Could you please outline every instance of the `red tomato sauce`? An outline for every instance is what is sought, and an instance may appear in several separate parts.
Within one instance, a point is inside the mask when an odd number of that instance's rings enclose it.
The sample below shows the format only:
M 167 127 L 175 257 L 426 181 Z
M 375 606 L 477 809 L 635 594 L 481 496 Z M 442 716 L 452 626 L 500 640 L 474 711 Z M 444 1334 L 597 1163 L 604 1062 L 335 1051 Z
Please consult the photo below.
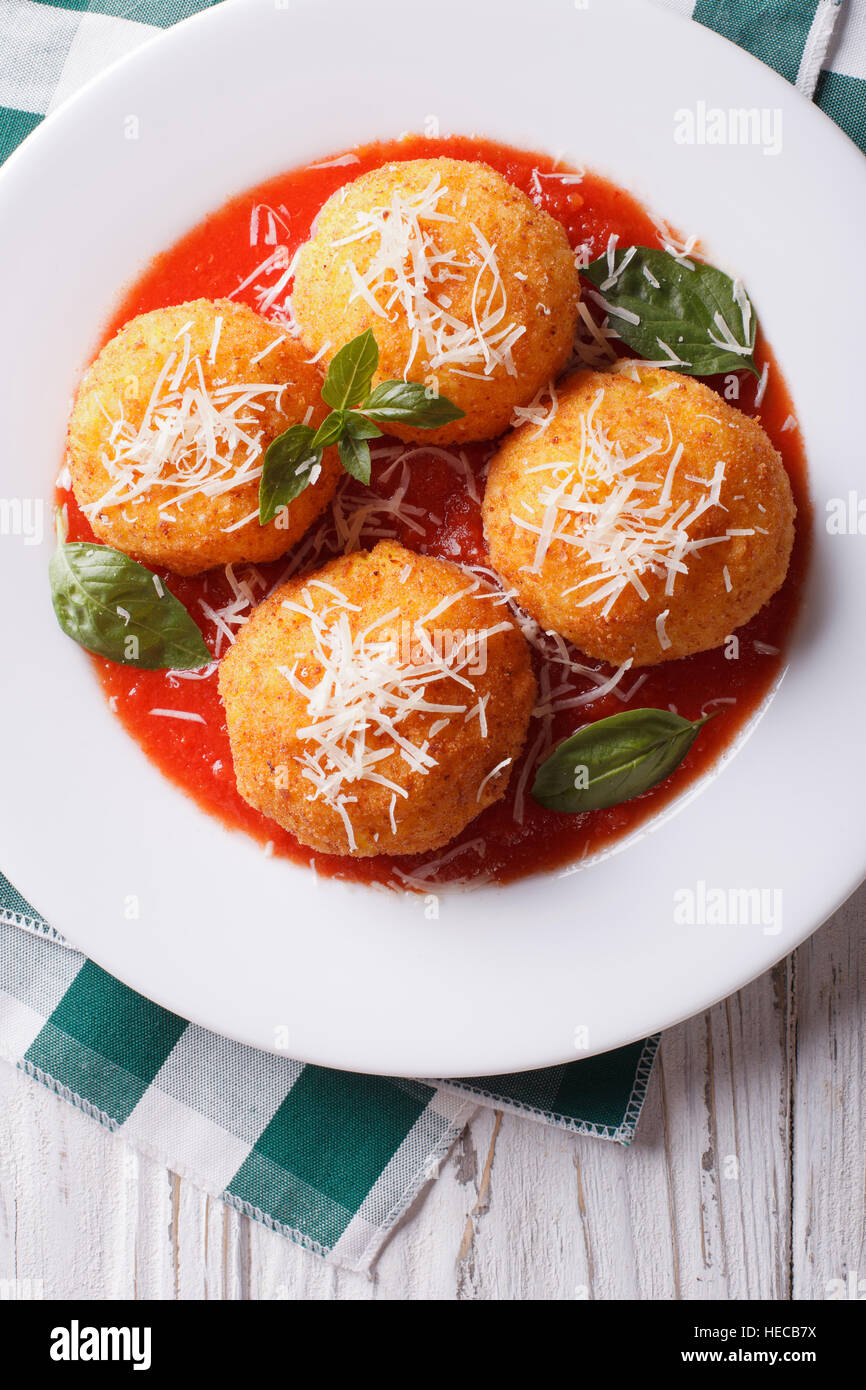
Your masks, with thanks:
M 789 471 L 798 512 L 794 552 L 786 584 L 750 623 L 738 630 L 739 656 L 729 660 L 722 648 L 626 674 L 617 691 L 554 717 L 554 744 L 586 724 L 632 707 L 674 707 L 679 714 L 695 719 L 709 707 L 718 710 L 676 772 L 663 784 L 618 807 L 569 816 L 544 809 L 525 790 L 522 825 L 515 821 L 515 796 L 522 765 L 515 766 L 506 797 L 476 818 L 446 850 L 422 856 L 358 859 L 317 854 L 243 801 L 236 790 L 226 725 L 215 676 L 192 680 L 161 671 L 147 672 L 93 658 L 106 696 L 127 730 L 164 774 L 228 827 L 251 834 L 268 852 L 308 864 L 327 876 L 399 886 L 433 859 L 449 858 L 426 883 L 471 879 L 504 881 L 570 864 L 602 849 L 666 805 L 715 762 L 764 699 L 778 676 L 807 564 L 811 518 L 804 454 L 789 395 L 769 348 L 759 335 L 755 360 L 770 367 L 764 400 L 756 407 L 757 380 L 747 372 L 739 372 L 739 409 L 759 417 Z M 105 332 L 104 342 L 135 314 L 199 297 L 230 296 L 274 247 L 266 239 L 271 225 L 290 256 L 308 237 L 313 219 L 327 198 L 343 184 L 390 160 L 445 156 L 486 161 L 561 221 L 573 246 L 586 245 L 591 259 L 603 252 L 613 232 L 621 245 L 659 245 L 658 231 L 648 213 L 631 195 L 589 171 L 578 185 L 533 176 L 560 168 L 548 157 L 473 138 L 410 139 L 358 148 L 356 162 L 292 170 L 231 200 L 154 260 L 125 294 Z M 410 549 L 470 564 L 488 564 L 479 506 L 466 479 L 431 452 L 413 457 L 406 501 L 423 509 L 413 528 L 396 523 L 391 533 Z M 213 650 L 217 628 L 205 618 L 201 602 L 217 610 L 233 595 L 222 569 L 189 579 L 159 572 L 162 580 L 198 620 Z M 92 539 L 92 532 L 70 493 L 59 491 L 59 499 L 69 505 L 69 539 Z M 401 474 L 386 461 L 374 464 L 371 490 L 387 499 Z M 475 494 L 483 496 L 483 467 L 492 450 L 488 444 L 463 447 L 477 481 Z M 257 567 L 267 589 L 285 572 L 286 560 Z M 203 722 L 153 716 L 152 709 L 175 709 L 200 716 Z M 259 204 L 259 245 L 251 246 L 251 216 Z M 258 310 L 253 284 L 235 296 Z M 723 395 L 727 377 L 707 381 Z M 530 729 L 524 760 L 534 741 L 534 724 Z M 640 675 L 647 678 L 629 695 Z

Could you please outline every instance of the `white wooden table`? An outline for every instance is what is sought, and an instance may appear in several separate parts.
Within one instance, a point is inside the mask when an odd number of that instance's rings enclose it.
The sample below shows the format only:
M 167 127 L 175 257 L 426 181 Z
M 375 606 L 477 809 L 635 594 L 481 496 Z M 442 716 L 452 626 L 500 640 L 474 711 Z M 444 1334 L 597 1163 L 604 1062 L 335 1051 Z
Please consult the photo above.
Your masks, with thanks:
M 225 1207 L 133 1150 L 26 1077 L 0 1063 L 0 1278 L 42 1279 L 45 1298 L 385 1299 L 764 1298 L 824 1299 L 853 1273 L 866 1296 L 866 1094 L 863 1038 L 866 956 L 861 947 L 866 891 L 862 890 L 794 956 L 732 998 L 666 1033 L 635 1142 L 630 1150 L 594 1139 L 569 1136 L 524 1119 L 479 1110 L 431 1185 L 392 1234 L 371 1278 L 339 1271 Z

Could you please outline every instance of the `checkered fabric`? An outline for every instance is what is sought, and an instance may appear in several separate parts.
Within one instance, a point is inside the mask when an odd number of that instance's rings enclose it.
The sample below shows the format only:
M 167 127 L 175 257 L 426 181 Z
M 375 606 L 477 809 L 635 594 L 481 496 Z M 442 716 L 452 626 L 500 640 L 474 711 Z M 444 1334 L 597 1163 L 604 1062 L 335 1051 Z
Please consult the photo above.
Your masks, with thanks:
M 246 1047 L 189 1023 L 132 991 L 67 945 L 0 874 L 0 1054 L 134 1145 L 238 1209 L 320 1254 L 351 1268 L 367 1268 L 387 1232 L 438 1166 L 477 1103 L 486 1103 L 579 1133 L 629 1143 L 641 1108 L 659 1038 L 597 1057 L 541 1071 L 452 1082 L 411 1081 L 331 1071 Z M 60 0 L 0 0 L 0 162 L 53 109 L 89 78 L 160 30 L 208 6 L 211 0 Z M 747 48 L 815 100 L 860 146 L 866 150 L 866 0 L 660 0 Z
M 663 4 L 723 35 L 772 67 L 820 106 L 866 153 L 866 0 L 659 0 Z
M 576 1132 L 629 1143 L 640 1111 L 659 1038 L 576 1063 L 512 1076 L 482 1077 L 447 1083 L 360 1075 L 309 1065 L 242 1045 L 194 1025 L 131 990 L 71 947 L 50 928 L 0 874 L 0 1055 L 141 1150 L 246 1214 L 319 1254 L 355 1270 L 369 1266 L 385 1235 L 437 1168 L 479 1101 Z

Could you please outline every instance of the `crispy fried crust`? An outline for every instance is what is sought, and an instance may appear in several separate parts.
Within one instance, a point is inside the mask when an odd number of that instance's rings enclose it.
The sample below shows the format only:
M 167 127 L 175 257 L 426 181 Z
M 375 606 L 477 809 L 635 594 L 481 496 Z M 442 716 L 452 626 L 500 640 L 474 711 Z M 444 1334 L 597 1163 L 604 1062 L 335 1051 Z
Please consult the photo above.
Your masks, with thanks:
M 282 395 L 261 397 L 265 408 L 255 413 L 264 448 L 290 425 L 303 421 L 312 406 L 312 423 L 320 423 L 327 411 L 320 398 L 321 380 L 314 366 L 307 365 L 305 351 L 289 338 L 275 347 L 258 363 L 250 361 L 279 337 L 280 329 L 241 304 L 201 299 L 136 316 L 103 348 L 81 382 L 68 430 L 68 458 L 76 500 L 85 509 L 100 501 L 112 483 L 104 462 L 113 421 L 122 416 L 135 430 L 140 425 L 159 374 L 168 357 L 179 350 L 183 327 L 188 326 L 192 356 L 200 355 L 207 391 L 224 383 L 287 383 Z M 178 490 L 174 487 L 151 489 L 135 501 L 86 512 L 97 538 L 150 564 L 186 575 L 229 563 L 273 560 L 293 546 L 330 501 L 342 471 L 335 450 L 328 450 L 320 477 L 292 503 L 287 515 L 261 528 L 256 517 L 236 530 L 227 530 L 258 510 L 258 478 L 214 498 L 194 493 L 173 516 L 159 509 Z M 209 359 L 217 317 L 223 319 L 213 364 Z M 245 426 L 253 434 L 257 426 Z
M 326 361 L 352 337 L 372 327 L 382 355 L 376 381 L 408 375 L 410 380 L 427 381 L 431 363 L 422 343 L 406 373 L 413 335 L 402 308 L 394 306 L 387 317 L 379 316 L 361 296 L 354 297 L 350 263 L 363 275 L 379 245 L 376 235 L 338 247 L 333 244 L 355 231 L 357 214 L 373 207 L 387 207 L 396 191 L 407 197 L 421 193 L 438 173 L 445 190 L 436 208 L 456 221 L 421 223 L 443 251 L 454 250 L 456 261 L 465 264 L 479 251 L 471 225 L 476 225 L 494 248 L 507 298 L 507 311 L 500 327 L 512 322 L 527 329 L 512 349 L 516 376 L 499 366 L 489 376 L 467 377 L 445 367 L 437 371 L 438 391 L 467 412 L 464 419 L 434 431 L 395 426 L 390 432 L 405 440 L 438 444 L 495 438 L 507 428 L 515 405 L 525 405 L 566 365 L 572 347 L 581 285 L 563 226 L 487 165 L 443 158 L 389 164 L 363 175 L 328 200 L 317 219 L 314 236 L 302 249 L 297 266 L 293 298 L 294 312 L 311 355 L 324 348 Z M 452 301 L 446 310 L 465 323 L 472 324 L 475 273 L 469 269 L 463 282 L 445 281 L 438 292 Z M 467 370 L 483 374 L 485 364 L 476 362 Z
M 377 642 L 403 622 L 410 624 L 434 610 L 443 599 L 467 591 L 467 576 L 448 562 L 417 555 L 392 542 L 380 542 L 372 552 L 360 551 L 334 561 L 316 574 L 285 583 L 256 609 L 220 666 L 219 685 L 226 712 L 238 789 L 248 802 L 318 851 L 343 855 L 412 854 L 438 849 L 456 836 L 481 810 L 504 796 L 512 767 L 522 749 L 536 693 L 527 644 L 515 626 L 489 637 L 486 644 L 486 671 L 460 673 L 472 682 L 471 690 L 449 676 L 426 685 L 428 700 L 471 708 L 486 695 L 486 738 L 478 718 L 455 714 L 441 731 L 430 734 L 443 715 L 416 710 L 399 727 L 400 735 L 418 747 L 425 743 L 436 764 L 426 772 L 413 771 L 396 751 L 377 764 L 376 771 L 408 793 L 396 798 L 391 822 L 392 788 L 364 779 L 345 785 L 355 844 L 353 848 L 342 815 L 314 792 L 297 758 L 313 744 L 297 732 L 312 721 L 304 698 L 293 690 L 280 668 L 294 670 L 298 680 L 309 690 L 323 675 L 309 619 L 284 607 L 286 601 L 304 605 L 312 601 L 320 614 L 336 602 L 333 593 L 311 582 L 317 580 L 340 592 L 358 611 L 346 610 L 354 636 L 374 624 L 370 637 Z M 459 598 L 425 626 L 429 634 L 484 631 L 503 622 L 503 608 L 469 595 Z M 370 728 L 367 737 L 368 747 L 394 747 L 392 740 Z M 485 782 L 488 775 L 507 758 L 512 762 Z
M 521 605 L 545 628 L 562 634 L 586 654 L 618 665 L 630 657 L 636 666 L 655 664 L 719 646 L 732 631 L 752 618 L 781 586 L 787 573 L 793 543 L 795 510 L 790 483 L 780 457 L 760 424 L 726 403 L 706 385 L 666 370 L 644 368 L 637 362 L 618 374 L 578 371 L 561 385 L 558 413 L 543 435 L 532 440 L 533 426 L 524 426 L 509 435 L 492 461 L 482 509 L 492 565 L 518 590 Z M 628 587 L 605 618 L 601 602 L 579 606 L 588 589 L 575 586 L 597 571 L 580 548 L 554 539 L 538 573 L 533 573 L 537 536 L 515 524 L 514 516 L 538 525 L 544 510 L 539 495 L 551 477 L 543 465 L 580 460 L 581 423 L 601 390 L 604 394 L 593 421 L 630 456 L 644 447 L 649 436 L 667 440 L 669 421 L 674 442 L 685 446 L 673 483 L 672 501 L 693 504 L 705 497 L 718 460 L 726 462 L 719 507 L 711 507 L 688 528 L 691 539 L 709 538 L 733 530 L 752 532 L 704 548 L 688 556 L 688 572 L 677 576 L 672 596 L 665 593 L 666 573 L 641 575 L 649 598 Z M 650 455 L 640 467 L 640 477 L 662 489 L 671 454 Z M 672 645 L 663 650 L 655 620 L 667 609 L 663 627 Z

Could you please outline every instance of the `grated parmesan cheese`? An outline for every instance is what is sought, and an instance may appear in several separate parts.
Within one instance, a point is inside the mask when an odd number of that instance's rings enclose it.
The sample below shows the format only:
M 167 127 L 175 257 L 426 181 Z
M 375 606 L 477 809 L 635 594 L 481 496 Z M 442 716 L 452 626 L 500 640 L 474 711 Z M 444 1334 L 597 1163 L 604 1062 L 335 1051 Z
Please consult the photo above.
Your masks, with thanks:
M 313 169 L 324 169 L 347 166 L 353 164 L 360 163 L 359 155 L 352 153 L 346 153 L 346 154 L 308 166 Z
M 482 780 L 479 786 L 476 796 L 476 802 L 480 802 L 485 788 L 490 781 L 513 762 L 513 758 L 509 757 L 503 760 L 492 769 Z
M 557 415 L 559 402 L 553 378 L 546 386 L 542 387 L 527 406 L 515 406 L 510 423 L 512 428 L 516 428 L 528 422 L 536 426 L 535 433 L 530 436 L 530 440 L 538 438 L 549 426 Z M 549 406 L 545 408 L 544 401 L 549 401 Z
M 677 576 L 688 571 L 687 557 L 708 545 L 722 543 L 737 531 L 693 540 L 688 529 L 710 508 L 719 507 L 725 465 L 720 461 L 706 486 L 706 495 L 692 505 L 687 499 L 674 506 L 672 491 L 674 475 L 683 451 L 681 445 L 675 445 L 670 427 L 667 445 L 660 439 L 648 437 L 643 448 L 626 457 L 619 442 L 612 441 L 595 419 L 605 393 L 601 388 L 582 419 L 578 460 L 562 459 L 540 466 L 554 476 L 538 493 L 542 512 L 539 523 L 512 513 L 512 524 L 537 536 L 533 562 L 525 567 L 531 573 L 540 573 L 550 546 L 555 540 L 580 550 L 591 573 L 563 595 L 584 590 L 578 606 L 601 604 L 602 617 L 609 614 L 623 592 L 630 587 L 645 601 L 649 596 L 642 575 L 666 575 L 665 594 L 672 594 Z M 641 473 L 640 466 L 649 456 L 671 453 L 661 490 Z
M 107 507 L 139 503 L 146 494 L 163 491 L 168 493 L 158 505 L 164 516 L 194 496 L 217 497 L 259 479 L 262 471 L 262 426 L 257 414 L 266 402 L 278 404 L 287 383 L 244 382 L 207 386 L 200 355 L 194 355 L 187 325 L 180 347 L 169 354 L 161 367 L 139 426 L 135 427 L 125 419 L 122 406 L 119 417 L 106 416 L 110 429 L 100 458 L 112 482 L 103 496 L 82 508 L 90 517 Z M 213 335 L 217 342 L 218 322 Z
M 411 334 L 410 351 L 403 370 L 406 378 L 422 347 L 427 359 L 427 371 L 479 369 L 469 374 L 488 377 L 498 370 L 517 376 L 511 350 L 527 328 L 508 318 L 507 296 L 495 250 L 475 223 L 468 224 L 476 245 L 461 262 L 455 249 L 442 249 L 433 236 L 437 224 L 456 223 L 458 219 L 440 210 L 439 204 L 448 190 L 437 173 L 419 194 L 407 197 L 395 190 L 388 206 L 376 206 L 357 214 L 355 230 L 332 243 L 335 248 L 370 241 L 374 248 L 363 276 L 351 259 L 347 263 L 352 285 L 350 301 L 361 298 L 376 315 L 394 322 L 398 310 L 403 312 Z M 454 283 L 471 283 L 471 322 L 458 318 L 439 287 Z
M 483 856 L 486 848 L 486 841 L 480 837 L 456 846 L 441 856 L 415 869 L 410 874 L 396 867 L 394 871 L 403 884 L 420 892 L 429 892 L 431 883 L 440 869 L 462 854 L 475 853 L 478 857 Z M 490 880 L 488 874 L 467 878 L 454 879 L 437 885 L 437 891 L 446 888 L 478 888 Z
M 193 722 L 205 724 L 206 722 L 202 715 L 193 712 L 175 709 L 152 708 L 148 711 L 151 716 L 174 718 L 184 721 Z
M 466 717 L 468 703 L 461 690 L 474 694 L 474 687 L 466 672 L 477 659 L 477 644 L 513 627 L 507 620 L 473 633 L 464 633 L 442 652 L 425 626 L 470 590 L 449 596 L 422 618 L 408 625 L 408 642 L 395 641 L 389 625 L 402 620 L 397 608 L 356 632 L 348 615 L 356 607 L 335 590 L 317 607 L 308 588 L 302 592 L 303 603 L 285 599 L 283 607 L 306 618 L 312 637 L 312 656 L 322 675 L 311 685 L 304 684 L 297 666 L 276 668 L 304 705 L 308 722 L 296 731 L 305 748 L 295 757 L 311 787 L 310 800 L 321 799 L 342 817 L 351 846 L 356 845 L 349 811 L 351 787 L 366 781 L 388 788 L 394 797 L 407 797 L 407 790 L 396 780 L 395 761 L 404 763 L 411 773 L 426 775 L 438 762 L 430 751 L 433 727 L 439 733 L 454 716 Z M 417 714 L 437 716 L 421 743 L 409 736 L 407 722 Z M 436 698 L 443 681 L 448 691 Z

